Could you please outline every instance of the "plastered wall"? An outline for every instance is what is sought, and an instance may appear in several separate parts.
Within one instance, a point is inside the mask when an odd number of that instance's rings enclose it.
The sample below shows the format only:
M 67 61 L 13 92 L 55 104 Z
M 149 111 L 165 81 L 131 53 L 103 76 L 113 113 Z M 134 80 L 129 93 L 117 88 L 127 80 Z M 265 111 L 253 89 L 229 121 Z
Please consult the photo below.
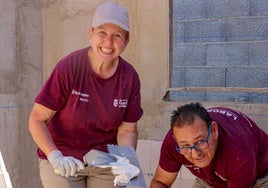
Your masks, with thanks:
M 59 59 L 76 49 L 89 45 L 88 31 L 94 10 L 97 5 L 105 1 L 85 0 L 74 1 L 70 0 L 0 0 L 0 117 L 0 147 L 14 188 L 36 188 L 41 187 L 36 156 L 36 147 L 31 138 L 27 128 L 28 117 L 32 107 L 34 98 L 41 87 L 43 82 L 49 75 L 52 69 Z M 145 140 L 162 140 L 169 127 L 169 119 L 171 111 L 184 102 L 163 102 L 162 99 L 168 87 L 169 73 L 168 75 L 169 53 L 169 0 L 116 0 L 121 4 L 125 5 L 129 10 L 130 16 L 130 44 L 122 56 L 136 67 L 141 79 L 142 105 L 145 114 L 139 122 L 139 138 Z M 267 130 L 267 123 L 268 106 L 261 104 L 221 103 L 222 106 L 229 106 L 243 111 L 249 115 Z M 219 105 L 211 103 L 204 103 L 205 106 Z
M 143 119 L 139 122 L 140 137 L 144 139 L 148 138 L 161 139 L 158 133 L 163 133 L 162 129 L 165 129 L 166 120 L 162 117 L 166 113 L 165 108 L 166 104 L 162 103 L 162 98 L 168 87 L 168 81 L 169 77 L 168 73 L 169 51 L 169 2 L 160 0 L 151 1 L 147 0 L 145 1 L 129 0 L 131 1 L 118 0 L 117 2 L 127 7 L 129 11 L 130 23 L 130 43 L 122 56 L 135 66 L 140 76 L 141 82 L 142 102 L 142 106 L 144 110 L 144 114 Z M 54 1 L 54 3 L 48 2 L 44 7 L 44 71 L 44 80 L 49 75 L 56 62 L 65 55 L 76 49 L 89 45 L 88 31 L 95 7 L 103 1 L 84 1 L 79 2 L 65 1 L 65 3 Z M 152 131 L 150 130 L 161 126 L 160 130 Z
M 40 183 L 39 179 L 35 177 L 37 172 L 35 146 L 32 142 L 27 127 L 28 116 L 33 104 L 33 98 L 39 89 L 42 82 L 42 66 L 43 62 L 42 53 L 42 33 L 42 17 L 41 10 L 42 6 L 41 1 L 35 0 L 36 1 L 4 0 L 0 0 L 0 147 L 6 166 L 11 178 L 13 187 L 16 188 L 26 188 L 24 187 L 35 188 L 40 187 Z

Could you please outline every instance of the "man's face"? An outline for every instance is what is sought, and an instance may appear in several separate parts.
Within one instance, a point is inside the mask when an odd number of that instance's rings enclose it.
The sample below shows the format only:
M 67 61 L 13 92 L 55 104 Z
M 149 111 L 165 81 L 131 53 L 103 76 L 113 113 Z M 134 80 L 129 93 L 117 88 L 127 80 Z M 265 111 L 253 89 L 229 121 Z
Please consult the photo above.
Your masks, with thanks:
M 218 140 L 218 134 L 217 123 L 212 121 L 210 134 L 208 133 L 208 129 L 206 123 L 202 119 L 198 118 L 197 117 L 193 123 L 194 124 L 188 124 L 181 127 L 174 127 L 173 132 L 176 141 L 179 148 L 183 148 L 188 147 L 206 144 L 206 140 L 207 138 L 208 147 L 204 149 L 200 150 L 198 150 L 194 148 L 192 148 L 191 153 L 187 155 L 184 155 L 185 158 L 191 162 L 196 166 L 202 168 L 207 167 L 211 162 L 212 161 L 215 154 L 216 149 Z

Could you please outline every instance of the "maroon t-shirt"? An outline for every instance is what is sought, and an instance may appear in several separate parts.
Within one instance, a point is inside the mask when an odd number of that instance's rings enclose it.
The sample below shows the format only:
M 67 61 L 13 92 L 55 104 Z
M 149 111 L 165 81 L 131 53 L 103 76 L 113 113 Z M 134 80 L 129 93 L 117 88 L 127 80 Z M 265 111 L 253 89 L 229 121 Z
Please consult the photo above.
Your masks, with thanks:
M 120 57 L 117 69 L 113 76 L 107 79 L 103 79 L 93 72 L 90 65 L 88 57 L 88 47 L 72 53 L 60 61 L 55 67 L 50 76 L 35 99 L 35 102 L 43 105 L 57 112 L 48 124 L 48 128 L 57 147 L 64 155 L 73 156 L 81 160 L 84 154 L 93 148 L 98 150 L 107 151 L 106 144 L 117 144 L 116 136 L 118 128 L 123 121 L 130 122 L 136 122 L 141 118 L 143 111 L 141 107 L 140 82 L 138 75 L 133 66 Z M 40 158 L 46 158 L 45 154 L 38 148 L 38 154 Z
M 196 167 L 183 156 L 176 152 L 175 147 L 175 142 L 171 131 L 168 132 L 162 144 L 159 165 L 165 170 L 169 172 L 178 172 L 183 164 L 187 168 L 196 176 L 206 181 L 215 188 L 248 188 L 252 187 L 256 179 L 263 177 L 268 174 L 268 135 L 256 125 L 253 121 L 243 114 L 239 112 L 226 108 L 215 107 L 208 109 L 208 111 L 212 120 L 218 122 L 219 142 L 217 147 L 216 154 L 211 164 L 205 168 L 200 168 Z

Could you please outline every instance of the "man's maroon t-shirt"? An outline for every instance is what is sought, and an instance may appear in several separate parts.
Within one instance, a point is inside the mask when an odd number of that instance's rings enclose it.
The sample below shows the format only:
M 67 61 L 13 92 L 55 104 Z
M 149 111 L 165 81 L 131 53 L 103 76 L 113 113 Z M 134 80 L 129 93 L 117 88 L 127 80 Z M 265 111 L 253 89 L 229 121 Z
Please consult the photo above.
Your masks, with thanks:
M 204 168 L 199 168 L 195 166 L 175 150 L 175 142 L 171 131 L 168 132 L 162 144 L 159 165 L 165 170 L 169 172 L 178 172 L 183 164 L 186 167 L 196 176 L 206 181 L 215 188 L 248 188 L 252 187 L 256 179 L 264 176 L 268 174 L 268 152 L 267 148 L 268 144 L 268 135 L 262 130 L 250 119 L 242 113 L 226 108 L 214 107 L 214 108 L 207 109 L 212 120 L 218 122 L 219 141 L 214 159 L 208 167 Z

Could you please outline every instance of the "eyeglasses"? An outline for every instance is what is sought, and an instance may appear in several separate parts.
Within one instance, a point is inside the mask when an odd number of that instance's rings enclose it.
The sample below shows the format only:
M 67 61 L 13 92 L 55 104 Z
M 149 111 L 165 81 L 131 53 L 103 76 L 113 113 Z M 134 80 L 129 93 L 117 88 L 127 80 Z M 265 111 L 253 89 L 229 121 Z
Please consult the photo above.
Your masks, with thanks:
M 194 149 L 198 151 L 201 151 L 207 149 L 209 146 L 208 141 L 211 131 L 211 126 L 209 126 L 208 129 L 208 134 L 205 140 L 201 140 L 197 142 L 197 143 L 192 146 L 187 146 L 180 148 L 178 146 L 175 138 L 174 136 L 175 142 L 175 147 L 176 151 L 180 153 L 182 155 L 188 155 L 192 153 L 192 149 Z

